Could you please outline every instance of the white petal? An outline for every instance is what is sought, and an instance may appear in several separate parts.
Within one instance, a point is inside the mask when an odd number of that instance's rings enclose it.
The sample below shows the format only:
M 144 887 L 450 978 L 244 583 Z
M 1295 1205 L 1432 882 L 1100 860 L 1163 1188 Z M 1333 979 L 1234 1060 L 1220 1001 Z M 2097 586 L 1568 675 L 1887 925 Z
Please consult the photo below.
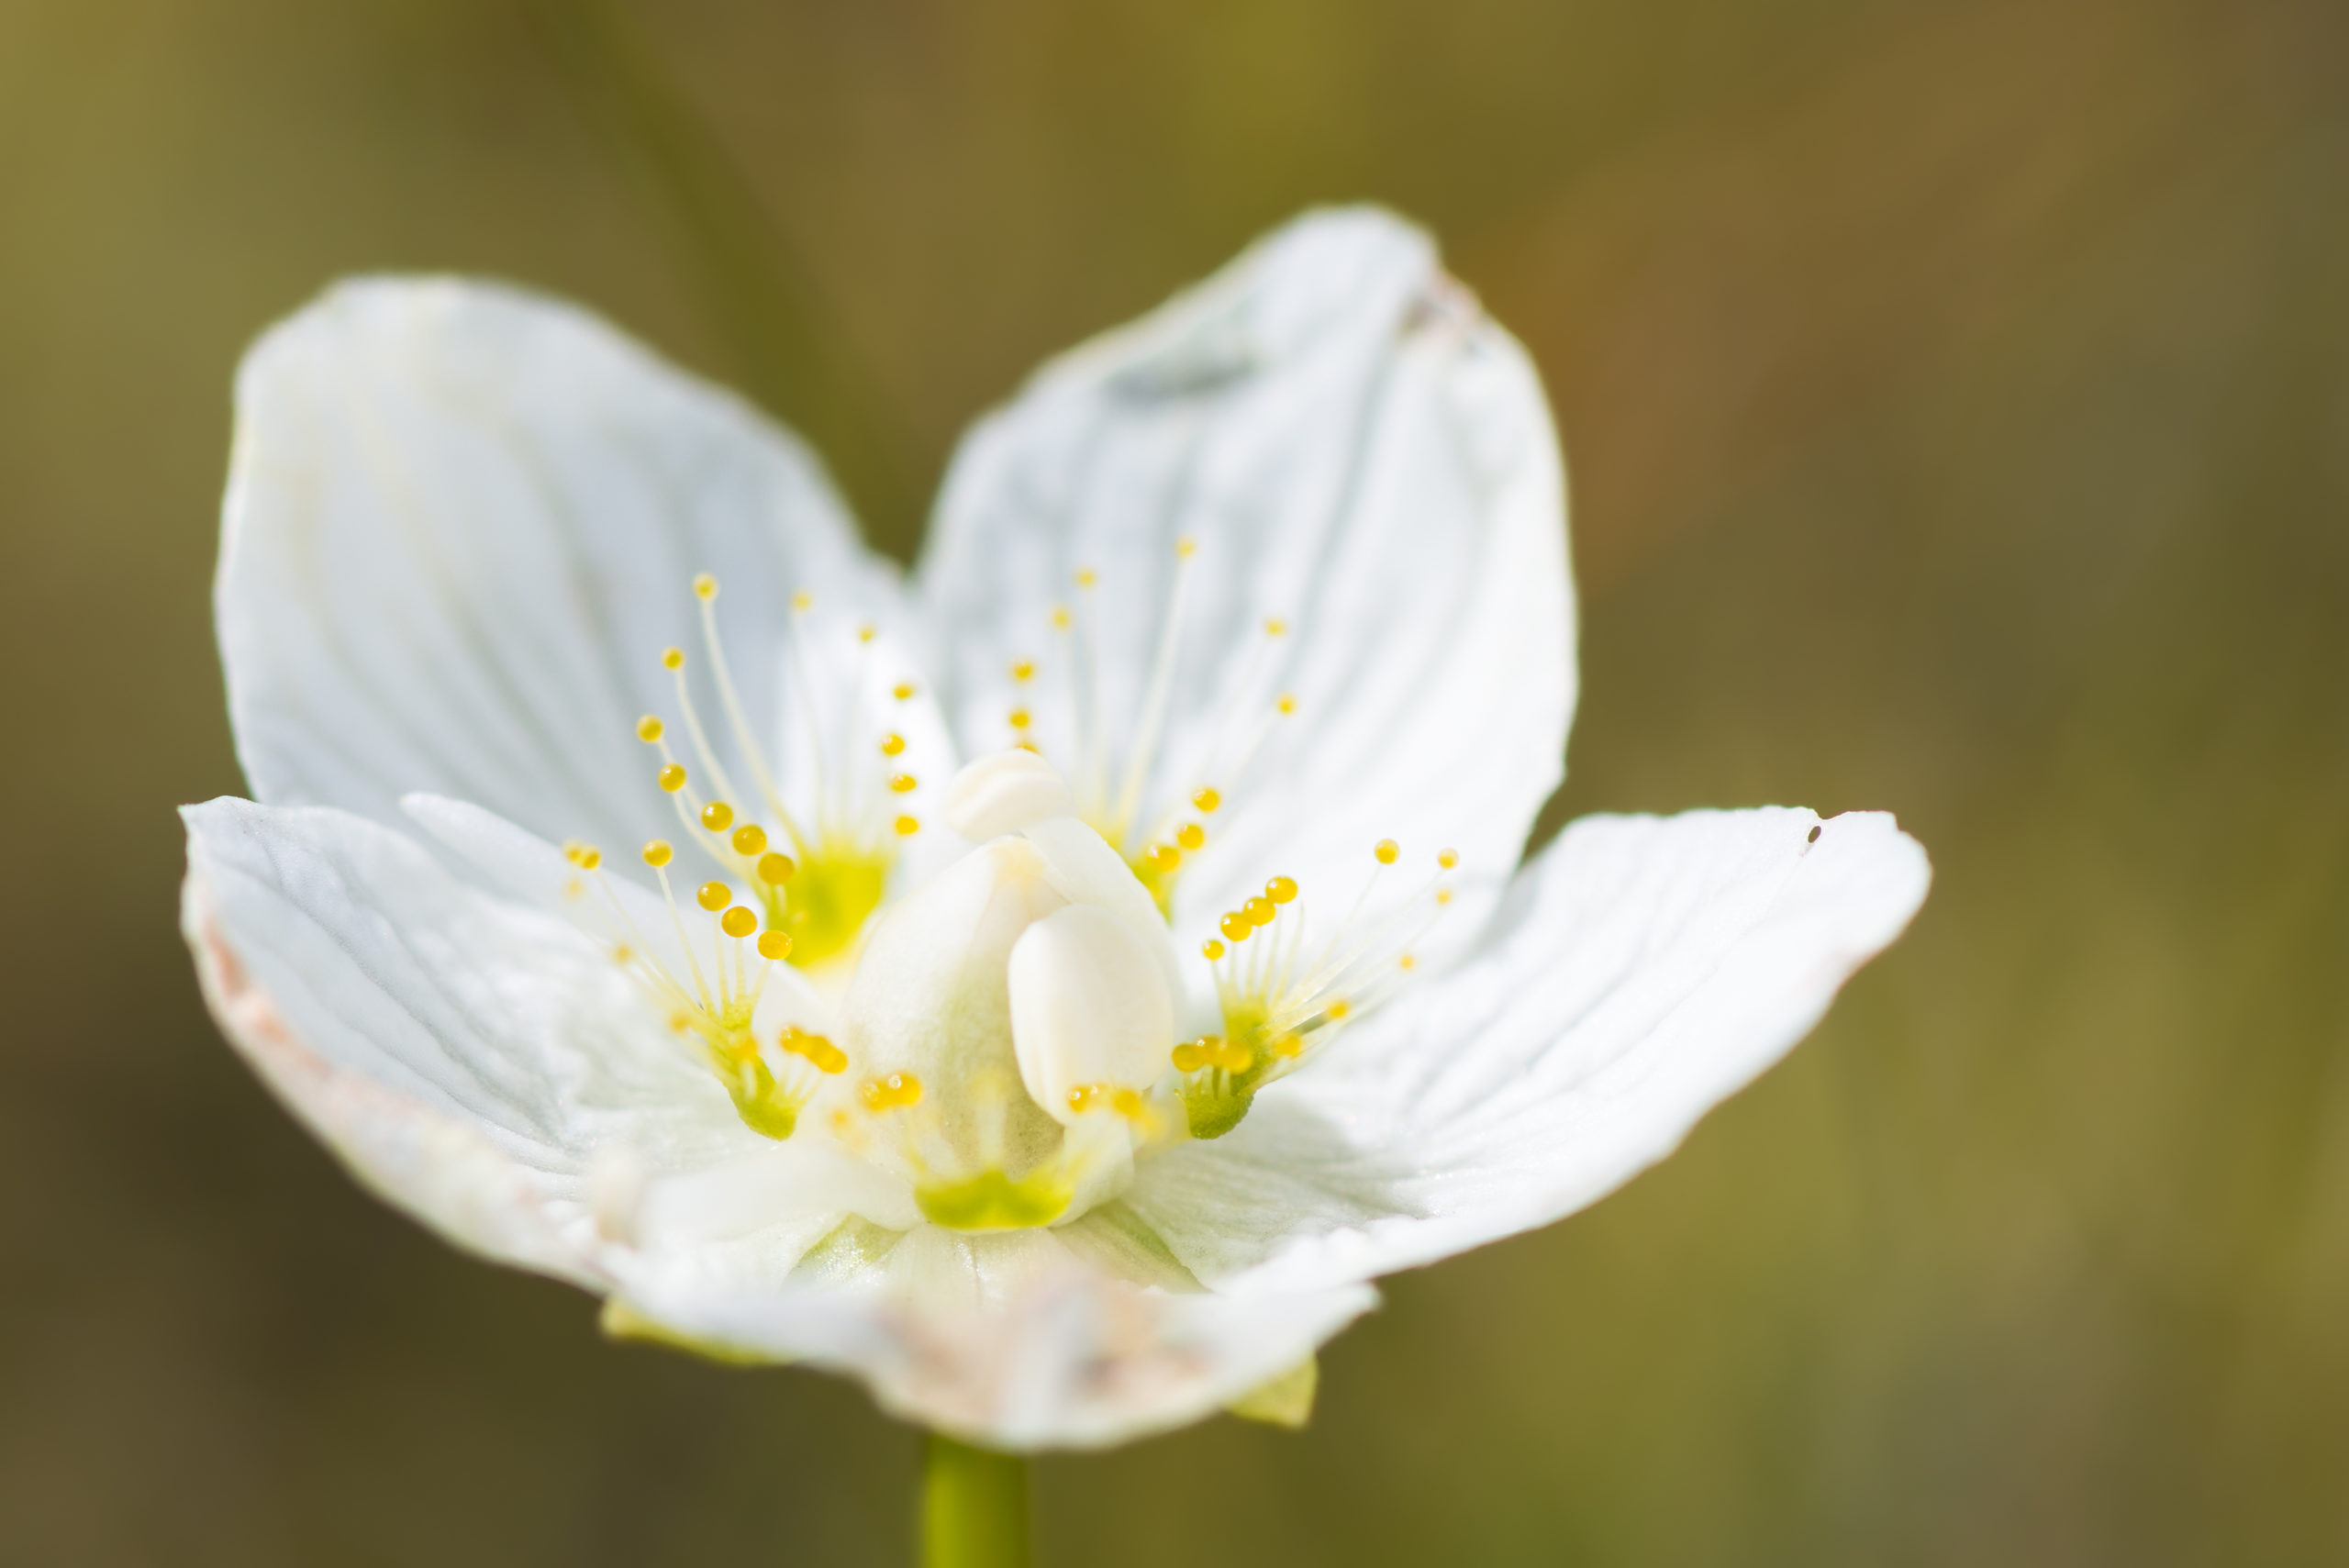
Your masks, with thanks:
M 754 787 L 705 670 L 692 578 L 707 571 L 720 579 L 717 608 L 744 714 L 779 773 L 805 760 L 809 725 L 836 726 L 871 774 L 881 762 L 863 755 L 883 724 L 908 734 L 907 761 L 941 778 L 953 765 L 948 742 L 920 720 L 928 696 L 896 705 L 883 686 L 911 668 L 895 572 L 863 550 L 816 459 L 738 400 L 672 369 L 584 312 L 505 287 L 444 279 L 379 279 L 342 284 L 258 341 L 238 377 L 238 428 L 215 596 L 239 755 L 257 797 L 276 804 L 331 804 L 392 822 L 398 795 L 422 790 L 471 799 L 546 838 L 584 837 L 616 851 L 676 829 L 632 727 L 640 713 L 662 712 L 685 745 L 662 647 L 683 647 L 721 761 L 746 794 Z M 818 694 L 845 694 L 861 619 L 881 627 L 861 718 L 797 713 L 785 669 L 791 595 L 804 589 L 840 623 L 810 638 Z
M 949 826 L 965 838 L 981 842 L 1052 818 L 1074 817 L 1074 803 L 1058 772 L 1039 755 L 1015 747 L 979 758 L 964 765 L 950 783 L 942 802 L 942 813 Z
M 367 1185 L 463 1247 L 593 1285 L 602 1279 L 590 1178 L 599 1152 L 621 1148 L 653 1172 L 694 1168 L 740 1154 L 764 1142 L 742 1126 L 715 1080 L 684 1054 L 662 1048 L 664 1032 L 613 966 L 563 924 L 466 888 L 416 845 L 362 819 L 327 809 L 277 809 L 228 798 L 187 809 L 190 865 L 183 920 L 214 1016 L 257 1072 Z
M 1293 1365 L 1375 1302 L 1361 1284 L 1296 1294 L 1174 1294 L 1110 1276 L 1076 1251 L 1072 1229 L 964 1237 L 927 1228 L 895 1240 L 878 1239 L 846 1273 L 783 1292 L 685 1290 L 656 1278 L 630 1290 L 629 1306 L 681 1333 L 760 1356 L 813 1362 L 861 1377 L 885 1408 L 909 1420 L 1009 1451 L 1108 1446 L 1206 1417 Z
M 1395 836 L 1416 864 L 1449 846 L 1463 856 L 1461 895 L 1442 934 L 1470 935 L 1517 860 L 1532 817 L 1559 778 L 1575 685 L 1562 476 L 1549 413 L 1524 352 L 1442 273 L 1423 235 L 1383 213 L 1352 210 L 1312 215 L 1271 236 L 1215 278 L 1145 319 L 1047 366 L 1011 406 L 981 423 L 955 459 L 920 580 L 946 651 L 947 706 L 968 751 L 1003 743 L 1009 707 L 1031 707 L 1044 752 L 1070 767 L 1081 806 L 1119 795 L 1116 766 L 1093 769 L 1074 739 L 1071 710 L 1087 702 L 1107 731 L 1112 765 L 1147 725 L 1180 538 L 1194 540 L 1175 662 L 1137 833 L 1210 783 L 1226 797 L 1176 888 L 1177 924 L 1187 940 L 1275 873 L 1297 877 L 1309 896 L 1341 909 L 1355 895 L 1378 838 Z M 1100 650 L 1098 693 L 1068 700 L 1050 607 L 1069 603 Z M 1275 726 L 1244 776 L 1224 776 L 1280 692 L 1297 696 L 1297 716 Z M 1032 692 L 1006 673 L 1017 660 L 1039 661 Z M 1078 568 L 1097 569 L 1097 587 L 1072 587 Z M 1264 639 L 1268 618 L 1287 622 L 1286 637 Z
M 1521 875 L 1478 953 L 1460 970 L 1355 1026 L 1299 1073 L 1259 1095 L 1248 1119 L 1223 1140 L 1186 1145 L 1141 1166 L 1128 1201 L 1204 1281 L 1307 1289 L 1415 1265 L 1555 1220 L 1590 1203 L 1669 1151 L 1706 1111 L 1770 1065 L 1814 1026 L 1845 977 L 1898 935 L 1925 895 L 1931 872 L 1922 850 L 1882 813 L 1854 813 L 1822 822 L 1809 811 L 1773 809 L 1578 820 Z
M 1105 1084 L 1141 1089 L 1160 1077 L 1174 1040 L 1172 1002 L 1156 956 L 1120 918 L 1093 905 L 1073 904 L 1029 926 L 1011 951 L 1008 977 L 1011 1024 L 1021 1078 L 1031 1097 L 1055 1118 L 1073 1126 L 1088 1114 L 1097 1119 L 1115 1117 L 1106 1106 L 1083 1114 L 1070 1106 L 1070 1092 L 1082 1085 Z
M 1160 967 L 1170 996 L 1179 1004 L 1186 998 L 1184 980 L 1163 921 L 1153 900 L 1129 866 L 1093 828 L 1073 818 L 1053 818 L 1031 824 L 1023 835 L 1041 859 L 1046 877 L 1057 893 L 1071 902 L 1095 906 L 1121 919 Z

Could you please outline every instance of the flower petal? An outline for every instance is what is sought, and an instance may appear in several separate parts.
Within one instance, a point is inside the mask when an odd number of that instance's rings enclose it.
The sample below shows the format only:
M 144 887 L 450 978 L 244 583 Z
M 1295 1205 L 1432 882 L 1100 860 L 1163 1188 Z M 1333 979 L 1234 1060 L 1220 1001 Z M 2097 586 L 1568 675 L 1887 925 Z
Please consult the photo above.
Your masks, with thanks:
M 716 1081 L 685 1055 L 658 1049 L 664 1034 L 616 969 L 562 922 L 467 888 L 414 843 L 351 815 L 322 808 L 272 808 L 227 798 L 186 809 L 190 862 L 183 919 L 208 1002 L 228 1037 L 279 1096 L 368 1187 L 464 1248 L 598 1288 L 606 1280 L 590 1191 L 598 1160 L 619 1152 L 653 1173 L 713 1165 L 764 1146 L 740 1121 Z
M 1186 936 L 1279 873 L 1342 908 L 1361 884 L 1374 841 L 1396 835 L 1412 856 L 1460 851 L 1464 895 L 1448 929 L 1466 937 L 1517 862 L 1533 816 L 1559 779 L 1575 686 L 1562 477 L 1552 422 L 1523 351 L 1442 273 L 1425 236 L 1382 212 L 1360 209 L 1308 215 L 1152 316 L 1048 365 L 1010 406 L 980 423 L 954 461 L 919 582 L 945 653 L 946 705 L 967 754 L 1015 740 L 1006 715 L 1020 708 L 1096 821 L 1119 817 L 1130 753 L 1148 752 L 1125 854 L 1193 819 L 1207 828 L 1206 848 L 1185 861 L 1174 911 Z M 1180 614 L 1163 691 L 1153 677 L 1181 573 Z M 1188 804 L 1201 784 L 1220 791 L 1221 809 L 1198 816 Z M 1052 631 L 1054 606 L 1074 606 L 1070 631 Z M 1295 717 L 1275 719 L 1277 695 L 1295 695 Z M 1267 735 L 1249 767 L 1238 767 L 1258 732 Z M 1163 737 L 1146 740 L 1163 702 Z
M 881 654 L 913 667 L 895 570 L 864 550 L 815 457 L 738 400 L 672 368 L 581 310 L 502 286 L 445 279 L 373 279 L 341 284 L 260 339 L 238 376 L 238 426 L 215 598 L 239 752 L 257 798 L 275 804 L 328 804 L 394 823 L 398 795 L 421 789 L 471 799 L 546 838 L 584 837 L 618 849 L 674 828 L 633 725 L 647 711 L 679 717 L 662 648 L 685 649 L 721 762 L 750 789 L 749 771 L 705 673 L 693 577 L 715 573 L 725 645 L 747 721 L 789 775 L 810 722 L 798 716 L 785 666 L 793 594 L 805 589 L 841 624 L 809 629 L 810 659 L 839 670 L 868 665 L 864 729 L 906 728 L 924 775 L 952 773 L 944 742 L 885 690 L 906 675 L 860 653 L 855 624 L 875 622 Z M 818 677 L 817 691 L 846 690 L 844 679 Z
M 1924 897 L 1931 873 L 1923 851 L 1885 814 L 1858 812 L 1822 822 L 1809 811 L 1773 808 L 1669 817 L 1593 817 L 1575 823 L 1521 874 L 1478 952 L 1458 970 L 1356 1026 L 1297 1074 L 1262 1094 L 1248 1120 L 1224 1140 L 1186 1145 L 1141 1166 L 1129 1203 L 1208 1284 L 1308 1289 L 1411 1266 L 1546 1224 L 1589 1204 L 1668 1152 L 1706 1111 L 1768 1067 L 1815 1025 L 1845 977 L 1898 936 Z
M 895 1239 L 875 1230 L 851 1273 L 783 1290 L 723 1292 L 655 1274 L 627 1290 L 628 1308 L 683 1338 L 760 1358 L 802 1361 L 861 1377 L 885 1408 L 918 1423 L 1008 1451 L 1106 1446 L 1193 1422 L 1243 1396 L 1290 1368 L 1375 1302 L 1374 1292 L 1360 1284 L 1299 1293 L 1230 1296 L 1169 1292 L 1111 1276 L 1059 1230 L 965 1236 L 927 1227 Z

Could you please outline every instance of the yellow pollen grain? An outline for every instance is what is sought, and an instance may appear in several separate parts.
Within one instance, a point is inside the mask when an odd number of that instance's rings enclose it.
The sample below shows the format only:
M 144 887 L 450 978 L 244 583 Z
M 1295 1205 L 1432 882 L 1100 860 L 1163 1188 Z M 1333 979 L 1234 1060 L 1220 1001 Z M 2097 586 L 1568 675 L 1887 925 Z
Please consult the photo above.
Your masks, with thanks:
M 1212 814 L 1221 804 L 1220 793 L 1212 787 L 1208 786 L 1198 789 L 1192 797 L 1195 806 L 1203 813 Z
M 1345 1019 L 1351 1010 L 1351 1004 L 1345 997 L 1332 999 L 1324 1008 L 1324 1016 L 1329 1019 L 1333 1021 Z
M 665 840 L 655 839 L 646 842 L 641 851 L 641 857 L 645 864 L 655 869 L 665 867 L 674 858 L 672 845 Z
M 918 781 L 915 776 L 906 773 L 899 773 L 891 777 L 887 784 L 892 793 L 902 794 L 909 793 L 918 787 Z
M 1232 912 L 1224 915 L 1218 924 L 1224 937 L 1235 943 L 1241 942 L 1253 933 L 1254 926 L 1243 913 Z
M 1275 876 L 1268 881 L 1265 886 L 1265 896 L 1276 905 L 1285 905 L 1293 901 L 1297 896 L 1298 887 L 1294 879 L 1286 876 Z
M 1456 851 L 1448 848 L 1439 852 L 1437 859 L 1440 868 L 1449 870 L 1456 867 L 1460 859 Z
M 656 743 L 662 740 L 665 731 L 663 722 L 656 716 L 648 714 L 640 717 L 636 727 L 636 733 L 640 741 L 649 744 Z
M 1284 694 L 1275 704 L 1278 713 L 1284 716 L 1292 715 L 1297 711 L 1297 701 L 1293 694 Z
M 914 684 L 909 682 L 900 682 L 892 687 L 892 695 L 900 702 L 909 700 L 915 694 L 917 689 Z
M 918 832 L 920 826 L 918 819 L 909 815 L 904 815 L 896 817 L 893 825 L 895 832 L 901 837 L 908 837 Z
M 779 852 L 769 852 L 759 860 L 756 869 L 759 878 L 771 885 L 781 886 L 793 877 L 797 868 L 792 857 Z
M 1010 709 L 1007 717 L 1010 727 L 1016 729 L 1026 729 L 1032 721 L 1032 716 L 1030 710 L 1024 707 L 1015 707 Z
M 798 1055 L 828 1074 L 836 1074 L 845 1070 L 847 1060 L 846 1055 L 826 1037 L 802 1030 L 794 1026 L 785 1026 L 777 1040 L 780 1048 L 789 1053 Z
M 750 936 L 757 929 L 758 917 L 748 906 L 737 905 L 726 910 L 720 918 L 720 928 L 728 936 L 739 939 Z
M 880 750 L 884 755 L 894 757 L 900 754 L 905 751 L 907 743 L 903 736 L 892 731 L 885 735 L 880 743 Z
M 913 1073 L 894 1073 L 871 1081 L 862 1086 L 861 1096 L 868 1109 L 876 1113 L 917 1104 L 921 1096 L 921 1085 L 918 1077 Z
M 793 945 L 790 934 L 778 930 L 767 930 L 760 934 L 756 945 L 761 958 L 773 962 L 779 962 L 787 958 Z
M 730 840 L 735 852 L 746 858 L 758 857 L 767 848 L 767 836 L 763 828 L 755 824 L 746 824 L 734 831 Z
M 718 585 L 717 579 L 711 573 L 704 573 L 695 576 L 692 586 L 696 596 L 705 602 L 713 600 L 718 596 Z
M 682 650 L 673 646 L 664 650 L 661 655 L 661 662 L 664 668 L 674 672 L 682 668 L 685 662 L 685 656 Z
M 1395 863 L 1399 854 L 1399 847 L 1396 841 L 1390 839 L 1379 840 L 1374 849 L 1375 855 L 1381 865 L 1389 865 Z
M 687 776 L 685 768 L 680 763 L 670 762 L 663 765 L 657 776 L 659 786 L 665 792 L 674 794 L 682 789 L 686 782 Z
M 1013 662 L 1009 668 L 1010 676 L 1015 682 L 1025 683 L 1031 679 L 1035 673 L 1036 666 L 1032 661 L 1023 659 Z
M 1181 862 L 1181 851 L 1174 847 L 1161 844 L 1151 846 L 1145 854 L 1145 860 L 1152 870 L 1161 873 L 1170 873 L 1177 869 Z
M 1242 912 L 1252 926 L 1261 927 L 1271 924 L 1277 912 L 1276 906 L 1268 898 L 1259 896 L 1248 899 L 1242 906 Z
M 1186 824 L 1178 828 L 1175 837 L 1178 847 L 1187 851 L 1195 851 L 1202 848 L 1207 838 L 1203 828 L 1197 824 Z
M 1211 939 L 1204 943 L 1201 950 L 1204 956 L 1211 962 L 1218 961 L 1223 957 L 1227 950 L 1221 941 Z
M 700 814 L 700 820 L 705 828 L 714 833 L 725 831 L 732 823 L 733 814 L 731 806 L 726 802 L 713 800 L 705 806 Z
M 704 910 L 715 913 L 726 907 L 731 899 L 731 892 L 725 884 L 713 881 L 703 884 L 696 891 L 696 901 Z

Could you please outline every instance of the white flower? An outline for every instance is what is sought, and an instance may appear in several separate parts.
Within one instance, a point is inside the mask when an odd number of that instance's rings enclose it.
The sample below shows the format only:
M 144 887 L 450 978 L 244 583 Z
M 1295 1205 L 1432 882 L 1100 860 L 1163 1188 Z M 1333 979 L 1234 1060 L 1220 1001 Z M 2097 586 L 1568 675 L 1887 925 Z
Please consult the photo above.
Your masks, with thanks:
M 853 1373 L 896 1413 L 1004 1448 L 1110 1443 L 1232 1405 L 1295 1418 L 1310 1398 L 1312 1351 L 1375 1301 L 1367 1280 L 1559 1218 L 1626 1180 L 1810 1029 L 1844 977 L 1898 934 L 1926 891 L 1926 859 L 1886 816 L 1776 809 L 1582 820 L 1518 870 L 1528 827 L 1559 779 L 1575 684 L 1561 473 L 1547 411 L 1528 361 L 1396 219 L 1352 210 L 1306 217 L 1152 316 L 1052 363 L 963 445 L 912 586 L 863 549 L 814 459 L 788 435 L 570 307 L 475 282 L 390 279 L 345 284 L 263 339 L 243 368 L 217 606 L 239 749 L 256 798 L 192 807 L 184 926 L 219 1022 L 267 1082 L 367 1185 L 463 1247 L 603 1295 L 609 1326 L 751 1360 L 800 1361 Z

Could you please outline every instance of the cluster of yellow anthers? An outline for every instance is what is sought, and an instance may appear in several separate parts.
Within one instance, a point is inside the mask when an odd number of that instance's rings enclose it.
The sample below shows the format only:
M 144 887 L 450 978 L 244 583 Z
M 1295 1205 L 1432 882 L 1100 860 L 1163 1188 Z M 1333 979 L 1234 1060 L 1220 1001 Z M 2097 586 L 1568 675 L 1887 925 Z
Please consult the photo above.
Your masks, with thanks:
M 1453 898 L 1442 879 L 1459 864 L 1454 851 L 1440 851 L 1432 881 L 1362 930 L 1362 917 L 1386 869 L 1397 863 L 1402 851 L 1392 839 L 1374 846 L 1375 868 L 1350 912 L 1315 958 L 1301 962 L 1304 923 L 1301 910 L 1278 931 L 1271 929 L 1300 895 L 1295 879 L 1278 875 L 1218 922 L 1221 937 L 1207 940 L 1200 951 L 1213 966 L 1225 1032 L 1182 1042 L 1171 1053 L 1193 1137 L 1219 1138 L 1243 1118 L 1256 1091 L 1283 1074 L 1310 1050 L 1327 1043 L 1350 1018 L 1382 1001 L 1418 964 L 1411 947 Z M 1392 941 L 1398 922 L 1416 919 L 1419 928 L 1399 944 Z

